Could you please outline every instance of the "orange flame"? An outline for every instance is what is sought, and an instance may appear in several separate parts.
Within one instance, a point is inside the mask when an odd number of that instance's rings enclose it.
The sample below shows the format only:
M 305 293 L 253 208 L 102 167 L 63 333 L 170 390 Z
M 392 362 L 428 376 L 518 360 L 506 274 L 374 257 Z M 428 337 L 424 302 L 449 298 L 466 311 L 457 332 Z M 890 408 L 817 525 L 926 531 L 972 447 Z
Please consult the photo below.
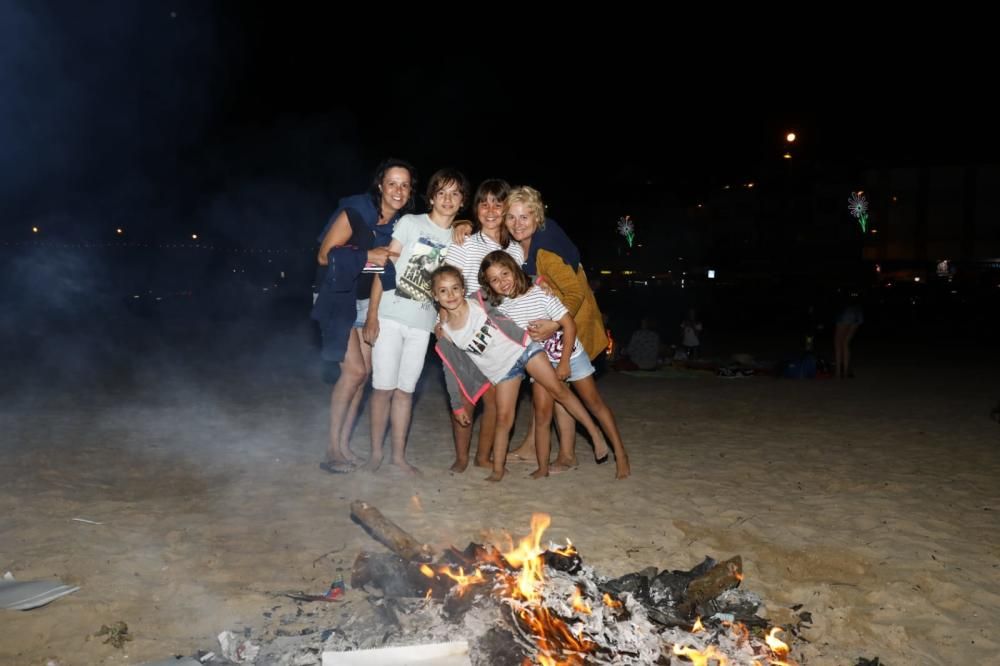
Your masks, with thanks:
M 784 631 L 781 627 L 773 627 L 765 638 L 765 641 L 777 658 L 768 660 L 769 666 L 796 666 L 796 662 L 786 659 L 790 651 L 789 646 L 784 642 L 776 637 L 776 633 Z
M 560 549 L 556 549 L 552 551 L 557 554 L 566 557 L 571 557 L 577 554 L 577 552 L 571 541 L 567 538 L 567 544 L 564 548 Z
M 433 578 L 434 574 L 433 570 L 426 564 L 421 564 L 420 569 L 421 573 L 427 577 Z
M 579 587 L 576 587 L 572 596 L 571 602 L 573 610 L 589 616 L 592 612 L 591 607 L 584 601 Z
M 699 615 L 696 620 L 691 630 L 691 633 L 696 633 L 700 632 L 705 631 L 705 629 L 700 617 Z
M 678 656 L 682 656 L 688 659 L 696 666 L 710 666 L 726 666 L 729 662 L 727 657 L 716 649 L 715 646 L 709 646 L 704 652 L 676 644 L 673 647 L 673 653 Z
M 781 627 L 773 627 L 765 638 L 766 643 L 775 654 L 780 657 L 787 656 L 790 650 L 788 645 L 776 637 L 776 633 L 784 631 Z
M 457 584 L 457 594 L 462 595 L 468 586 L 477 583 L 484 582 L 485 579 L 478 567 L 472 575 L 464 575 L 464 567 L 459 567 L 459 571 L 457 575 L 452 573 L 447 567 L 442 567 L 439 572 L 453 579 Z
M 612 599 L 608 593 L 604 593 L 603 598 L 603 602 L 605 606 L 616 609 L 620 608 L 623 606 L 622 602 Z

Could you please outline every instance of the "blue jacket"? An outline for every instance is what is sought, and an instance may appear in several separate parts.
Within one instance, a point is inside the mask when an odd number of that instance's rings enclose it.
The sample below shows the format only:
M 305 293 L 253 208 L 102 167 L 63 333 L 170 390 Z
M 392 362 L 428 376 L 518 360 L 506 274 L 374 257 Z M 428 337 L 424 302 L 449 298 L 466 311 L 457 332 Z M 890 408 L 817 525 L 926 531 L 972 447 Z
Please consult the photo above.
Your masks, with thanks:
M 395 216 L 387 225 L 377 225 L 379 213 L 369 194 L 360 194 L 341 199 L 337 209 L 330 218 L 319 237 L 320 244 L 338 216 L 346 211 L 352 230 L 350 241 L 342 246 L 331 248 L 327 255 L 328 266 L 319 268 L 317 275 L 318 295 L 310 316 L 319 324 L 322 340 L 321 356 L 325 361 L 341 362 L 345 356 L 350 333 L 356 317 L 356 298 L 359 278 L 367 261 L 367 253 L 370 248 L 386 245 L 391 241 L 391 234 L 399 215 Z M 393 289 L 395 282 L 395 270 L 392 262 L 388 262 L 381 276 L 383 283 Z

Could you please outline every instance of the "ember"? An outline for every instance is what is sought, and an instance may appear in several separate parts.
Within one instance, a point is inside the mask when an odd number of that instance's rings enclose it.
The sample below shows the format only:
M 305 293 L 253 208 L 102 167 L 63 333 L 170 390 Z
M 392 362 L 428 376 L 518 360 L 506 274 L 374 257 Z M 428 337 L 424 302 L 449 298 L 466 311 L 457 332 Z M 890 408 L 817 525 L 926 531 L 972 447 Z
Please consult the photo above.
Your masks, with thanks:
M 689 571 L 662 571 L 652 568 L 615 579 L 603 578 L 586 565 L 573 545 L 543 547 L 541 539 L 550 522 L 549 515 L 533 515 L 531 534 L 503 553 L 491 546 L 470 544 L 463 552 L 451 547 L 435 560 L 433 552 L 365 504 L 364 511 L 352 515 L 396 554 L 360 553 L 353 568 L 352 586 L 380 589 L 386 600 L 428 596 L 415 611 L 436 616 L 449 627 L 426 632 L 426 643 L 445 636 L 466 638 L 473 647 L 473 663 L 492 664 L 571 666 L 587 664 L 692 664 L 710 666 L 792 666 L 789 646 L 777 637 L 783 630 L 775 626 L 764 636 L 765 620 L 755 615 L 762 601 L 755 594 L 738 589 L 743 578 L 740 556 L 720 563 L 708 558 Z M 376 518 L 378 526 L 366 525 L 364 516 Z

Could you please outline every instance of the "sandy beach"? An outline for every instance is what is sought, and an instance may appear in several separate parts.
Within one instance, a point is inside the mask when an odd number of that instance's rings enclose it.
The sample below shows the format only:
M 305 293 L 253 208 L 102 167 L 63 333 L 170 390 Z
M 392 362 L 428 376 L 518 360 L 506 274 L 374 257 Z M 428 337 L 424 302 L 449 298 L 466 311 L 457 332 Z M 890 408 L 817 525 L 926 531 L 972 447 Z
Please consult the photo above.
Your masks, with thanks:
M 596 466 L 585 438 L 579 437 L 579 469 L 538 481 L 525 479 L 529 466 L 512 464 L 502 484 L 484 483 L 484 470 L 448 473 L 453 454 L 439 367 L 426 366 L 409 441 L 409 460 L 425 472 L 419 479 L 393 473 L 332 475 L 317 469 L 325 444 L 328 398 L 304 327 L 264 341 L 247 332 L 238 345 L 163 348 L 123 367 L 101 367 L 58 382 L 28 359 L 7 362 L 14 386 L 3 394 L 0 505 L 0 573 L 10 571 L 20 580 L 53 579 L 80 586 L 80 591 L 32 611 L 3 611 L 0 662 L 7 664 L 131 664 L 218 647 L 215 636 L 223 630 L 247 631 L 255 641 L 276 636 L 277 618 L 297 607 L 280 593 L 294 589 L 323 593 L 337 575 L 346 575 L 357 552 L 382 548 L 348 518 L 351 500 L 366 499 L 418 537 L 438 546 L 526 533 L 533 511 L 552 514 L 551 540 L 571 539 L 587 562 L 606 575 L 615 576 L 648 567 L 689 568 L 706 556 L 743 555 L 746 588 L 762 594 L 774 623 L 788 622 L 797 603 L 814 618 L 794 653 L 802 664 L 853 664 L 861 655 L 890 665 L 991 663 L 1000 653 L 996 620 L 1000 607 L 1000 425 L 988 418 L 997 394 L 997 355 L 955 346 L 928 358 L 912 348 L 858 344 L 855 380 L 720 379 L 708 373 L 673 378 L 608 373 L 598 385 L 616 414 L 632 461 L 632 478 L 615 482 L 613 465 Z M 120 650 L 88 636 L 119 619 L 135 638 Z M 331 604 L 307 608 L 314 623 L 338 624 L 342 607 Z M 354 450 L 367 452 L 367 412 L 353 437 Z M 523 401 L 514 440 L 528 427 Z M 364 594 L 348 589 L 348 602 Z

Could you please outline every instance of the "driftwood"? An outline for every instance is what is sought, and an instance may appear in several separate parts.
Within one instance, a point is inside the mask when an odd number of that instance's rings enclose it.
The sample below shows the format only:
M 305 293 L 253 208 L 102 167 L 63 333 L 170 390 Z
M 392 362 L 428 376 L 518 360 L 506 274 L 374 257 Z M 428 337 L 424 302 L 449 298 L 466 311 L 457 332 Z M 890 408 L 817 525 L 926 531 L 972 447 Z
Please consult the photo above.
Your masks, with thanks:
M 376 508 L 362 501 L 354 501 L 351 505 L 351 517 L 370 533 L 372 537 L 387 547 L 394 553 L 405 560 L 421 562 L 430 562 L 434 556 L 433 550 L 428 545 L 420 543 L 405 531 L 386 517 Z
M 690 617 L 703 605 L 719 596 L 722 592 L 739 586 L 742 576 L 742 557 L 738 555 L 730 559 L 717 564 L 705 573 L 691 580 L 684 594 L 684 599 L 678 608 L 682 613 Z

